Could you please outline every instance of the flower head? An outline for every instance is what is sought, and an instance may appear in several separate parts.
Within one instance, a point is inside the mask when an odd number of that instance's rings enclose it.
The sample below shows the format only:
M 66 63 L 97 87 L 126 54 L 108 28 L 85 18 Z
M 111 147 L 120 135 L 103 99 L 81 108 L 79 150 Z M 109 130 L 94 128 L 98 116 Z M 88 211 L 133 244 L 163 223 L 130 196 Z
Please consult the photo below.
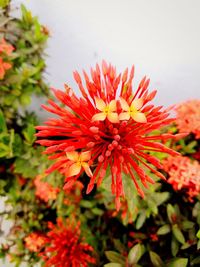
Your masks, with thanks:
M 183 103 L 179 105 L 176 109 L 177 114 L 176 123 L 178 128 L 180 132 L 186 132 L 193 133 L 196 137 L 198 140 L 200 137 L 200 100 L 190 100 L 188 101 Z
M 4 54 L 9 55 L 13 52 L 14 48 L 11 44 L 7 43 L 3 37 L 0 42 L 0 53 L 6 53 Z
M 4 78 L 6 71 L 10 69 L 12 66 L 12 64 L 8 62 L 3 61 L 3 60 L 0 56 L 0 80 Z
M 55 200 L 59 191 L 60 191 L 59 188 L 55 188 L 47 182 L 42 181 L 42 177 L 43 179 L 45 175 L 39 175 L 35 178 L 34 183 L 34 184 L 36 188 L 35 194 L 36 196 L 37 197 L 45 202 L 48 202 L 50 200 Z
M 169 183 L 173 186 L 174 190 L 180 190 L 185 189 L 189 198 L 190 202 L 191 200 L 192 202 L 194 197 L 200 194 L 200 164 L 196 161 L 191 162 L 191 160 L 187 157 L 181 156 L 178 156 L 174 157 L 168 157 L 164 162 L 164 170 L 168 173 L 169 177 L 168 182 Z
M 59 267 L 81 267 L 79 266 L 87 267 L 89 263 L 94 263 L 97 261 L 89 254 L 93 252 L 93 248 L 82 239 L 80 228 L 80 223 L 76 223 L 76 227 L 71 221 L 67 220 L 66 224 L 60 219 L 57 220 L 57 225 L 50 223 L 49 224 L 50 231 L 47 233 L 48 243 L 43 252 L 40 254 L 43 258 L 45 262 L 45 267 L 50 267 L 54 266 Z
M 147 151 L 157 151 L 176 155 L 176 152 L 164 146 L 161 141 L 175 137 L 171 134 L 155 135 L 150 135 L 151 132 L 172 122 L 174 118 L 168 118 L 169 114 L 169 109 L 163 110 L 161 106 L 157 107 L 148 103 L 156 96 L 156 90 L 149 93 L 148 89 L 149 79 L 143 78 L 135 92 L 132 89 L 132 82 L 134 74 L 133 66 L 128 77 L 128 69 L 122 74 L 117 75 L 115 68 L 103 61 L 101 70 L 98 64 L 95 69 L 91 69 L 92 80 L 84 71 L 85 86 L 78 72 L 74 72 L 74 77 L 82 94 L 81 97 L 76 96 L 72 89 L 65 85 L 66 91 L 53 90 L 56 97 L 65 107 L 61 107 L 51 100 L 49 100 L 49 106 L 42 106 L 48 111 L 55 114 L 60 118 L 49 119 L 45 124 L 47 125 L 36 127 L 39 131 L 36 135 L 40 138 L 37 142 L 47 147 L 45 153 L 49 154 L 49 159 L 53 159 L 56 161 L 46 172 L 51 172 L 56 169 L 66 176 L 66 186 L 71 186 L 82 173 L 84 170 L 91 179 L 87 188 L 87 194 L 93 189 L 95 182 L 98 186 L 105 176 L 108 169 L 110 169 L 111 175 L 111 185 L 112 193 L 116 195 L 116 206 L 118 210 L 120 206 L 120 196 L 124 196 L 122 173 L 129 174 L 140 195 L 145 196 L 137 181 L 136 174 L 140 179 L 143 185 L 147 188 L 147 182 L 153 183 L 153 180 L 147 176 L 142 167 L 148 168 L 159 177 L 164 179 L 164 176 L 151 166 L 153 165 L 157 168 L 162 168 L 162 166 L 157 158 L 148 154 Z
M 26 248 L 31 251 L 34 252 L 38 252 L 43 248 L 47 241 L 47 238 L 42 234 L 38 232 L 34 232 L 30 234 L 24 238 Z

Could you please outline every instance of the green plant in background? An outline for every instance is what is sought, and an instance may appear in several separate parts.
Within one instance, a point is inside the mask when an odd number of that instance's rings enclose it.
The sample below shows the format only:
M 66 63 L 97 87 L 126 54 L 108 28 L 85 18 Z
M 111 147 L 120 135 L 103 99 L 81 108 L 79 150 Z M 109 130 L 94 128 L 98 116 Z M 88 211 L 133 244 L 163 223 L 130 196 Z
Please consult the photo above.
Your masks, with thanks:
M 89 178 L 85 174 L 70 187 L 63 187 L 64 177 L 58 171 L 46 173 L 45 170 L 49 168 L 51 163 L 41 147 L 35 143 L 35 126 L 39 123 L 36 115 L 26 111 L 26 107 L 30 104 L 32 95 L 49 96 L 48 88 L 43 79 L 45 67 L 44 50 L 48 36 L 48 30 L 23 6 L 21 7 L 22 17 L 18 19 L 10 17 L 10 1 L 0 0 L 1 13 L 0 24 L 0 70 L 1 76 L 0 83 L 0 194 L 5 200 L 5 207 L 1 214 L 0 226 L 8 219 L 12 222 L 9 232 L 5 236 L 5 241 L 1 244 L 0 255 L 3 259 L 8 258 L 16 267 L 25 262 L 29 266 L 56 266 L 62 258 L 67 267 L 71 266 L 72 261 L 79 261 L 77 267 L 83 262 L 87 266 L 128 267 L 146 266 L 151 267 L 179 267 L 200 266 L 200 260 L 199 252 L 200 246 L 200 155 L 199 126 L 198 121 L 200 110 L 199 101 L 183 104 L 181 111 L 177 110 L 178 117 L 176 123 L 155 132 L 156 135 L 165 134 L 165 138 L 172 133 L 178 134 L 186 130 L 189 134 L 180 140 L 166 141 L 164 137 L 161 143 L 172 149 L 180 152 L 182 156 L 167 157 L 164 153 L 152 151 L 147 155 L 156 156 L 162 161 L 164 166 L 162 170 L 157 168 L 168 180 L 162 181 L 153 173 L 144 167 L 143 171 L 156 181 L 144 190 L 145 195 L 142 200 L 128 175 L 122 174 L 125 197 L 121 197 L 121 207 L 119 211 L 116 210 L 110 186 L 111 175 L 108 169 L 100 186 L 87 195 L 86 186 L 89 182 Z M 123 93 L 127 93 L 126 85 Z M 138 178 L 135 171 L 134 176 Z
M 9 6 L 5 6 L 5 8 L 1 10 L 0 39 L 4 38 L 8 43 L 14 47 L 14 50 L 9 57 L 12 67 L 2 81 L 0 79 L 0 105 L 6 118 L 6 121 L 13 119 L 20 110 L 18 109 L 31 103 L 31 97 L 33 94 L 42 95 L 48 95 L 48 88 L 43 79 L 45 64 L 43 57 L 44 50 L 48 36 L 48 31 L 44 26 L 40 25 L 37 18 L 32 16 L 31 12 L 29 11 L 22 5 L 21 7 L 22 15 L 22 19 L 12 18 L 9 14 Z

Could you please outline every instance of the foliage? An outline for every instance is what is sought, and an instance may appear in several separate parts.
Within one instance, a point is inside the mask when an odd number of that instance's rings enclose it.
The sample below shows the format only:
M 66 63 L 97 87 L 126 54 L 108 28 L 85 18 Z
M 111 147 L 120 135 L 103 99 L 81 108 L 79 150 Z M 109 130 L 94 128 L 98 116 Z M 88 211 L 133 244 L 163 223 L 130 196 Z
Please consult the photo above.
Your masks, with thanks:
M 80 223 L 81 237 L 88 246 L 88 254 L 95 259 L 96 263 L 90 266 L 123 267 L 137 267 L 141 266 L 156 267 L 183 267 L 200 265 L 200 199 L 198 195 L 190 199 L 186 193 L 185 188 L 174 189 L 173 185 L 159 179 L 148 170 L 150 176 L 156 182 L 144 190 L 145 195 L 143 199 L 139 196 L 128 175 L 123 174 L 122 179 L 126 197 L 121 197 L 121 209 L 116 212 L 114 200 L 110 187 L 110 170 L 107 169 L 106 177 L 100 187 L 96 188 L 90 195 L 86 194 L 86 188 L 89 181 L 87 176 L 82 176 L 80 182 L 76 182 L 73 187 L 63 189 L 64 178 L 59 172 L 45 173 L 50 164 L 43 148 L 35 144 L 35 127 L 38 123 L 38 119 L 34 113 L 28 113 L 24 108 L 30 103 L 32 94 L 49 95 L 48 88 L 43 79 L 45 63 L 43 56 L 47 38 L 48 32 L 26 8 L 22 6 L 22 18 L 18 19 L 12 18 L 9 13 L 9 1 L 0 1 L 1 11 L 1 36 L 16 49 L 5 59 L 12 63 L 12 68 L 6 71 L 4 78 L 0 82 L 0 194 L 5 199 L 5 208 L 0 214 L 2 222 L 10 220 L 12 224 L 5 241 L 1 246 L 0 253 L 0 258 L 7 258 L 18 267 L 25 261 L 29 266 L 44 265 L 45 259 L 40 255 L 45 249 L 47 237 L 50 238 L 49 231 L 49 225 L 56 225 L 56 221 L 63 219 L 70 219 Z M 174 149 L 186 157 L 200 164 L 200 140 L 191 133 L 179 140 L 163 142 L 170 148 Z M 156 133 L 180 133 L 175 123 L 162 129 Z M 167 159 L 166 155 L 159 152 L 149 152 L 149 154 L 158 156 L 164 163 Z M 159 170 L 168 178 L 169 174 L 163 170 Z M 24 111 L 20 112 L 23 106 Z

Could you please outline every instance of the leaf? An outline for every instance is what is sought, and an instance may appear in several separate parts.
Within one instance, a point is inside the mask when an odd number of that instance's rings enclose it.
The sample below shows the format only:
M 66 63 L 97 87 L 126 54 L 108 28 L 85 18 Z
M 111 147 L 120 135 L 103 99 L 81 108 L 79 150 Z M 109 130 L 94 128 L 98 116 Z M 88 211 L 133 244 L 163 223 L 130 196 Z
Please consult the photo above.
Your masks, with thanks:
M 195 222 L 187 221 L 183 221 L 182 224 L 182 229 L 184 230 L 188 230 L 193 228 L 195 224 L 193 223 Z
M 185 240 L 184 236 L 179 228 L 177 224 L 176 224 L 172 226 L 172 231 L 174 236 L 177 240 L 178 241 L 182 244 L 185 244 Z
M 114 251 L 105 251 L 105 254 L 108 260 L 114 263 L 126 264 L 125 263 L 125 257 Z
M 130 252 L 129 250 L 128 259 L 128 263 L 130 264 L 134 264 L 138 262 L 142 255 L 142 246 L 139 244 L 138 244 L 131 248 Z
M 4 8 L 9 4 L 10 0 L 0 0 L 0 7 L 3 8 Z
M 159 235 L 163 235 L 168 234 L 171 230 L 171 228 L 169 224 L 167 224 L 162 226 L 158 229 L 157 234 Z
M 173 256 L 176 256 L 179 250 L 179 244 L 177 240 L 173 237 L 172 236 L 171 245 L 171 252 Z
M 190 262 L 191 267 L 192 266 L 199 264 L 200 266 L 200 256 L 199 256 L 195 258 Z
M 146 213 L 144 209 L 143 212 L 142 210 L 137 219 L 136 225 L 136 228 L 137 230 L 141 228 L 143 225 L 146 219 Z
M 200 229 L 199 229 L 196 235 L 199 240 L 200 238 Z
M 174 259 L 167 264 L 167 267 L 187 267 L 188 261 L 188 259 L 186 258 L 178 258 Z
M 162 260 L 158 254 L 152 251 L 149 252 L 151 261 L 154 267 L 160 267 L 164 266 L 164 264 Z
M 28 126 L 24 131 L 23 129 L 23 134 L 26 140 L 29 144 L 33 144 L 36 139 L 35 134 L 36 131 L 34 125 L 32 124 L 28 124 Z
M 175 210 L 173 206 L 170 204 L 168 204 L 167 207 L 167 215 L 170 222 L 173 223 L 173 220 L 172 219 L 175 214 Z
M 81 207 L 88 208 L 88 209 L 92 208 L 95 204 L 93 201 L 83 200 L 81 200 L 80 205 Z
M 123 267 L 124 265 L 117 263 L 108 263 L 103 265 L 105 266 L 103 267 Z
M 7 132 L 7 127 L 5 119 L 2 111 L 0 109 L 0 133 L 3 132 Z
M 162 204 L 169 199 L 170 195 L 170 193 L 168 192 L 163 192 L 159 193 L 161 192 L 157 192 L 153 195 L 153 199 L 154 198 L 157 205 L 158 206 Z

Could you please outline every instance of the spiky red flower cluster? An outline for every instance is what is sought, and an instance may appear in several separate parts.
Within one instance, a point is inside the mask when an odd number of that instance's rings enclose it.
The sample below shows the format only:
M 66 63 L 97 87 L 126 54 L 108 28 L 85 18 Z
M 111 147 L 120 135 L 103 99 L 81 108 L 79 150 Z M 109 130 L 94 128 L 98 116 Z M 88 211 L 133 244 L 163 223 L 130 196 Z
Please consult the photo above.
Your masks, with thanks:
M 47 239 L 44 234 L 42 234 L 38 232 L 34 232 L 30 234 L 24 238 L 26 248 L 31 251 L 34 252 L 39 252 L 44 246 L 47 242 Z
M 14 49 L 15 48 L 4 40 L 6 39 L 2 39 L 0 42 L 0 80 L 4 78 L 6 71 L 10 69 L 12 66 L 12 64 L 4 60 L 3 56 L 5 55 L 8 56 L 11 54 Z
M 56 97 L 64 106 L 61 107 L 51 100 L 48 101 L 50 106 L 43 106 L 44 109 L 59 116 L 59 118 L 53 118 L 48 120 L 45 126 L 37 126 L 38 131 L 37 136 L 41 139 L 36 142 L 42 145 L 48 147 L 44 153 L 50 154 L 49 159 L 53 159 L 57 161 L 47 170 L 48 173 L 57 170 L 66 176 L 66 186 L 72 185 L 80 176 L 85 171 L 90 178 L 89 184 L 87 188 L 87 194 L 93 189 L 95 182 L 99 186 L 105 176 L 108 169 L 110 169 L 111 175 L 111 185 L 112 193 L 116 195 L 116 206 L 118 210 L 120 206 L 120 196 L 124 196 L 122 173 L 129 174 L 137 189 L 140 195 L 145 196 L 139 185 L 135 173 L 139 177 L 143 185 L 147 188 L 147 182 L 151 183 L 155 182 L 147 176 L 142 167 L 143 166 L 147 168 L 159 177 L 164 179 L 164 176 L 151 166 L 153 165 L 157 168 L 162 169 L 162 165 L 157 158 L 148 154 L 147 151 L 154 151 L 167 153 L 175 156 L 178 153 L 163 145 L 160 141 L 164 141 L 174 137 L 172 134 L 150 135 L 151 132 L 171 123 L 174 119 L 169 117 L 169 109 L 162 110 L 162 106 L 156 107 L 150 103 L 156 94 L 156 90 L 149 92 L 148 87 L 150 80 L 144 77 L 134 93 L 132 89 L 132 82 L 134 75 L 134 68 L 133 66 L 128 76 L 128 69 L 121 75 L 116 73 L 115 67 L 103 61 L 101 70 L 98 63 L 95 69 L 91 69 L 91 80 L 84 71 L 85 85 L 78 72 L 74 72 L 74 76 L 83 97 L 77 97 L 71 88 L 65 85 L 65 92 L 58 90 L 53 90 Z
M 182 156 L 179 156 L 175 157 L 168 157 L 164 162 L 164 169 L 169 175 L 168 183 L 169 183 L 173 186 L 174 190 L 178 190 L 185 189 L 189 198 L 190 202 L 191 200 L 192 202 L 194 197 L 200 194 L 200 165 L 197 161 L 193 161 L 193 162 L 187 157 Z
M 45 267 L 53 267 L 51 266 L 60 267 L 88 267 L 89 263 L 95 264 L 96 260 L 89 254 L 93 252 L 93 248 L 89 244 L 85 243 L 81 235 L 80 226 L 80 222 L 75 225 L 67 219 L 66 224 L 61 220 L 63 219 L 58 219 L 56 225 L 49 223 L 50 230 L 47 234 L 48 242 L 47 240 L 48 245 L 45 247 L 44 252 L 40 253 L 43 258 L 45 262 Z
M 45 202 L 48 202 L 50 200 L 55 200 L 60 190 L 58 189 L 60 188 L 55 188 L 47 182 L 42 181 L 42 177 L 43 179 L 45 175 L 39 175 L 35 178 L 34 183 L 34 184 L 36 188 L 35 194 L 36 196 L 37 197 Z
M 196 100 L 198 99 L 194 100 L 189 100 L 181 104 L 176 108 L 177 116 L 176 123 L 178 128 L 180 132 L 184 132 L 193 133 L 198 140 L 200 137 L 200 100 Z

